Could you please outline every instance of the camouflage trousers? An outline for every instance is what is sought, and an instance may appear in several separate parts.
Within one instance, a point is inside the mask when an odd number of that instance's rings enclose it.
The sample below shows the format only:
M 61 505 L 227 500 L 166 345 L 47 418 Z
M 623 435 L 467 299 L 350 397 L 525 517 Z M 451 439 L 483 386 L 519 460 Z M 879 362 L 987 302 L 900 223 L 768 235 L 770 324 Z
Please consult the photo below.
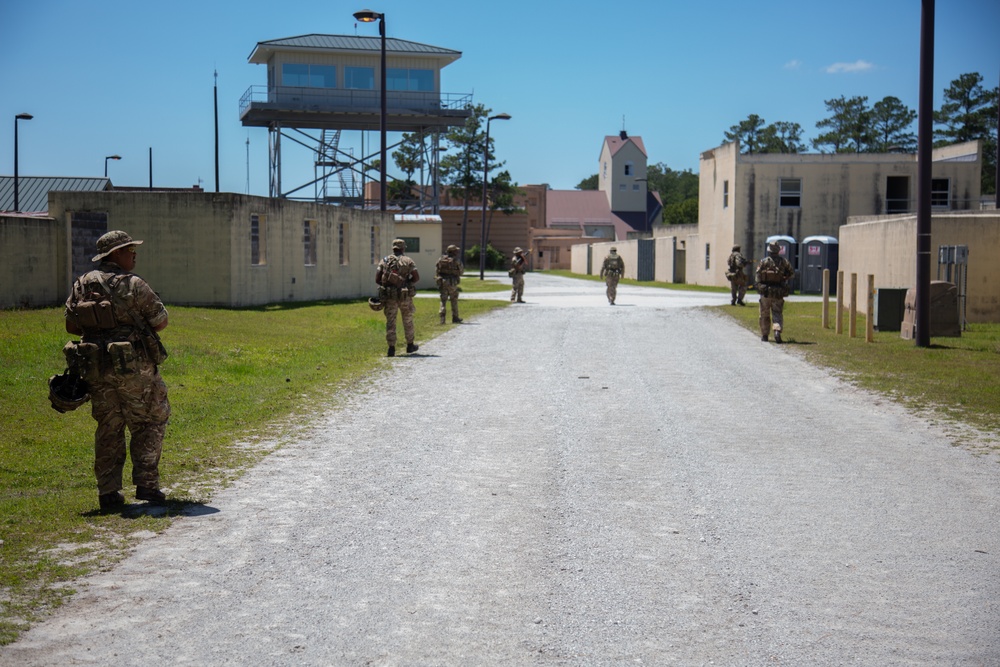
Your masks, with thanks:
M 605 276 L 606 288 L 606 293 L 609 303 L 614 304 L 617 296 L 617 287 L 620 279 L 618 275 L 609 275 L 611 274 Z
M 731 279 L 730 278 L 731 290 L 731 298 L 735 301 L 743 301 L 747 290 L 747 283 L 748 281 L 746 275 L 742 271 Z
M 512 283 L 511 302 L 518 302 L 522 301 L 524 286 L 524 278 L 523 273 L 515 273 L 512 277 Z
M 164 435 L 170 413 L 167 388 L 155 365 L 138 360 L 136 372 L 120 375 L 111 370 L 105 371 L 99 380 L 90 384 L 92 415 L 97 422 L 95 437 L 95 459 L 94 468 L 99 495 L 121 490 L 123 470 L 126 459 L 125 428 L 130 432 L 129 452 L 132 462 L 132 481 L 134 485 L 154 489 L 159 489 L 159 463 Z
M 414 318 L 415 307 L 411 296 L 407 295 L 396 298 L 389 298 L 384 301 L 384 312 L 386 320 L 386 341 L 389 346 L 395 346 L 397 339 L 397 315 L 401 315 L 406 342 L 410 344 L 414 342 L 415 333 L 414 328 Z
M 773 324 L 778 325 L 779 329 L 783 328 L 783 313 L 784 297 L 766 297 L 762 295 L 759 300 L 759 323 L 761 336 L 765 337 L 769 335 Z
M 447 280 L 443 279 L 439 288 L 440 292 L 440 308 L 439 312 L 443 323 L 446 313 L 449 300 L 451 304 L 452 319 L 459 318 L 458 306 L 459 294 L 457 282 Z

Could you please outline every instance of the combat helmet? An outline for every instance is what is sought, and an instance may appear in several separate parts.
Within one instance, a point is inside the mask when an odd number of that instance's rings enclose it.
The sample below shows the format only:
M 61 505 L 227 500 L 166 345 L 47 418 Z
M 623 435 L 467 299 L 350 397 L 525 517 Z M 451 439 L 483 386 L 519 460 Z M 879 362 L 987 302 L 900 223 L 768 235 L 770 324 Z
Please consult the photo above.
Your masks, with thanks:
M 384 304 L 380 300 L 378 297 L 373 297 L 368 300 L 368 304 L 372 311 L 380 311 L 384 308 Z
M 62 375 L 53 375 L 49 381 L 49 398 L 52 408 L 59 412 L 64 413 L 75 410 L 90 400 L 89 389 L 86 382 L 78 375 L 67 370 Z

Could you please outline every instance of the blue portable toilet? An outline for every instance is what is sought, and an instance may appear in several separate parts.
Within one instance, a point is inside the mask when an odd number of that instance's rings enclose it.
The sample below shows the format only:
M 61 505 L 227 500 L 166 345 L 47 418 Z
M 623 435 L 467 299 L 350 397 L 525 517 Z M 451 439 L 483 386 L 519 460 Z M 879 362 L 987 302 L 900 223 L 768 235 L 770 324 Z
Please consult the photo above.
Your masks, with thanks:
M 822 235 L 806 237 L 801 243 L 800 254 L 801 277 L 800 282 L 802 293 L 818 294 L 822 293 L 822 278 L 824 269 L 829 269 L 831 274 L 829 294 L 836 294 L 836 275 L 838 270 L 839 256 L 839 242 L 835 237 Z
M 798 261 L 798 245 L 796 241 L 793 237 L 785 235 L 775 235 L 767 237 L 765 242 L 764 253 L 766 257 L 767 247 L 770 243 L 777 243 L 780 248 L 779 256 L 783 257 L 789 261 L 795 273 L 791 286 L 792 290 L 795 291 L 799 289 L 800 279 Z

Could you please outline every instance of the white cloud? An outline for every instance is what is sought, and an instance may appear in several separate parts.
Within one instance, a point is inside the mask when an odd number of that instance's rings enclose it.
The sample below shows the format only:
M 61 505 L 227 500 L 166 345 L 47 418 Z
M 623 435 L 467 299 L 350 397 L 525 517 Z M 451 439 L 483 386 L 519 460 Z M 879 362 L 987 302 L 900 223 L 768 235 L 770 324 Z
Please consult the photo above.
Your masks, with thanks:
M 873 64 L 863 60 L 858 60 L 852 63 L 835 63 L 827 67 L 825 71 L 830 74 L 864 72 L 871 69 L 875 66 Z
M 797 59 L 793 59 L 785 64 L 783 67 L 785 69 L 799 69 L 803 63 Z

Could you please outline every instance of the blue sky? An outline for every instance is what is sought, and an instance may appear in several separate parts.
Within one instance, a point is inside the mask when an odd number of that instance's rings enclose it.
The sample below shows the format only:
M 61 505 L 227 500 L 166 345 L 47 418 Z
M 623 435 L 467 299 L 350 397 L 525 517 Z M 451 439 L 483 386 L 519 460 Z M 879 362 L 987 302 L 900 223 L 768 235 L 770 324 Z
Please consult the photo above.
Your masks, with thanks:
M 807 139 L 816 136 L 815 122 L 827 116 L 824 100 L 865 94 L 871 104 L 890 94 L 917 108 L 921 3 L 917 0 L 772 1 L 768 2 L 641 0 L 625 3 L 568 0 L 484 2 L 391 0 L 264 2 L 257 0 L 153 3 L 111 0 L 39 0 L 0 3 L 0 126 L 0 174 L 13 174 L 13 116 L 26 111 L 35 119 L 18 124 L 21 175 L 102 176 L 108 154 L 124 158 L 107 166 L 115 185 L 148 185 L 151 147 L 155 186 L 214 188 L 213 71 L 218 71 L 221 190 L 243 192 L 254 194 L 267 195 L 267 130 L 240 125 L 237 101 L 250 86 L 266 83 L 265 67 L 246 61 L 257 42 L 312 33 L 378 35 L 376 24 L 357 26 L 352 13 L 365 8 L 386 13 L 388 36 L 462 51 L 463 57 L 442 71 L 443 92 L 474 94 L 474 101 L 513 118 L 490 126 L 497 153 L 517 182 L 569 189 L 595 172 L 603 137 L 624 129 L 643 138 L 651 162 L 697 172 L 699 153 L 723 143 L 725 130 L 754 112 L 768 121 L 799 122 Z M 990 88 L 1000 80 L 1000 3 L 995 0 L 943 0 L 936 2 L 935 109 L 948 83 L 965 72 L 980 72 Z M 283 185 L 308 182 L 313 173 L 309 154 L 287 151 L 283 163 Z M 378 132 L 365 139 L 374 147 Z

